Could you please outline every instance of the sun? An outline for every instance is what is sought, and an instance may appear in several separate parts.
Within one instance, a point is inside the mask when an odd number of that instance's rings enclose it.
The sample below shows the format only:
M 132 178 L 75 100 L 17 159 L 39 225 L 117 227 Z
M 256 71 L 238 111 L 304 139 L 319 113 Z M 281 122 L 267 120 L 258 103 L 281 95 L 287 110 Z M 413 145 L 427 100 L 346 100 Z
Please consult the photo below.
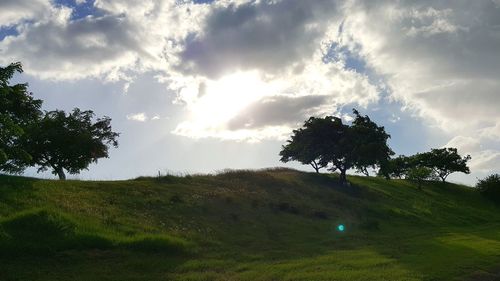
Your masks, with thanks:
M 188 136 L 194 138 L 215 137 L 225 139 L 233 139 L 237 140 L 246 139 L 254 134 L 246 128 L 241 128 L 236 130 L 229 128 L 228 123 L 244 110 L 248 109 L 253 103 L 257 102 L 265 97 L 271 97 L 281 94 L 286 84 L 282 80 L 270 79 L 264 79 L 262 75 L 257 71 L 241 71 L 229 74 L 217 79 L 196 80 L 197 83 L 189 83 L 189 87 L 185 88 L 180 94 L 181 99 L 187 106 L 187 115 L 185 121 L 181 122 L 172 132 L 178 135 Z
M 252 103 L 257 101 L 264 96 L 272 94 L 273 88 L 271 83 L 267 83 L 262 80 L 258 72 L 253 71 L 249 72 L 239 72 L 227 75 L 217 80 L 209 80 L 205 82 L 205 93 L 198 93 L 198 97 L 191 107 L 192 114 L 196 122 L 204 124 L 209 127 L 222 125 L 235 116 L 242 110 Z

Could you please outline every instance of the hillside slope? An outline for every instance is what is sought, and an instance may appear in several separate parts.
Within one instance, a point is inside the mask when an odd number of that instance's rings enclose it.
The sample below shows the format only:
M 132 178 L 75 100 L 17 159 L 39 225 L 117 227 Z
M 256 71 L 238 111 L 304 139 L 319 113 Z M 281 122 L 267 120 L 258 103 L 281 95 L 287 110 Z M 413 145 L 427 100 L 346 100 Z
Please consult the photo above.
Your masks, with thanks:
M 320 175 L 285 169 L 273 169 L 258 171 L 231 171 L 216 175 L 152 178 L 142 178 L 126 181 L 55 181 L 6 176 L 0 176 L 0 280 L 467 280 L 475 277 L 494 278 L 488 270 L 500 264 L 500 209 L 469 188 L 452 184 L 428 183 L 420 191 L 412 184 L 403 180 L 386 180 L 378 178 L 350 177 L 351 187 L 339 187 L 333 175 Z M 339 224 L 346 227 L 342 233 L 338 228 Z

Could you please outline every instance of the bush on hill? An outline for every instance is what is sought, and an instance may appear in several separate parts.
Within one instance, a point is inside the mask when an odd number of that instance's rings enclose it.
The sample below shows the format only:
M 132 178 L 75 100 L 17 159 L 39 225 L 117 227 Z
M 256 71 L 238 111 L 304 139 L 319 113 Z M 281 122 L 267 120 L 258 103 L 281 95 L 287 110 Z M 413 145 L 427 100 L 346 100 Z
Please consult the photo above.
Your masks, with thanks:
M 500 175 L 498 174 L 493 174 L 481 180 L 480 179 L 476 186 L 477 188 L 484 196 L 497 203 L 500 204 Z

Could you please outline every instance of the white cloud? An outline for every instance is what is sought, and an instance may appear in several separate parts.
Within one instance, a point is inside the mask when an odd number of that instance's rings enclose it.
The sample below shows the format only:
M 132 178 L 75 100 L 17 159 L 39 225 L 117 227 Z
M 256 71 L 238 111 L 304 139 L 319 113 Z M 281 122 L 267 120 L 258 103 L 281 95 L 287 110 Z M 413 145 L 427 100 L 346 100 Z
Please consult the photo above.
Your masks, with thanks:
M 393 97 L 418 111 L 422 117 L 435 121 L 441 128 L 450 132 L 470 131 L 493 120 L 499 120 L 500 114 L 495 105 L 500 102 L 499 88 L 500 84 L 496 73 L 500 70 L 500 58 L 497 54 L 500 45 L 499 14 L 500 10 L 491 2 L 481 1 L 466 4 L 452 1 L 442 3 L 401 1 L 397 3 L 389 1 L 379 1 L 375 4 L 359 1 L 353 1 L 345 8 L 349 15 L 344 24 L 341 41 L 348 48 L 355 46 L 370 67 L 385 78 Z
M 24 21 L 47 16 L 50 12 L 52 8 L 48 0 L 2 0 L 0 3 L 0 11 L 2 11 L 0 14 L 0 27 L 7 26 L 12 26 Z
M 480 136 L 479 141 L 498 138 L 500 131 L 499 95 L 500 47 L 500 22 L 498 1 L 459 2 L 455 1 L 338 1 L 330 0 L 308 1 L 295 0 L 281 1 L 217 1 L 210 5 L 199 5 L 189 1 L 97 0 L 93 3 L 102 15 L 72 20 L 72 9 L 47 1 L 8 0 L 1 3 L 0 25 L 15 25 L 21 34 L 8 37 L 0 42 L 0 63 L 4 64 L 21 59 L 27 72 L 42 79 L 69 80 L 97 77 L 107 81 L 123 80 L 125 92 L 138 73 L 151 71 L 176 95 L 175 102 L 185 105 L 186 117 L 172 132 L 195 138 L 210 137 L 238 139 L 280 138 L 309 115 L 335 114 L 345 103 L 365 107 L 380 101 L 380 92 L 387 90 L 390 98 L 400 102 L 451 135 Z M 364 71 L 349 70 L 349 56 L 354 56 L 367 67 Z M 230 81 L 237 73 L 255 73 L 256 77 L 234 83 Z M 332 50 L 337 59 L 324 64 L 323 57 Z
M 456 136 L 447 143 L 444 147 L 454 147 L 458 149 L 460 153 L 464 154 L 468 154 L 480 151 L 482 150 L 482 147 L 480 142 L 477 138 L 461 136 Z
M 481 143 L 481 139 L 476 137 L 456 136 L 443 147 L 453 147 L 457 148 L 459 153 L 463 155 L 471 155 L 470 167 L 472 172 L 477 173 L 486 173 L 493 172 L 499 169 L 500 165 L 500 151 L 496 149 L 490 149 L 484 148 Z
M 397 2 L 383 1 L 351 1 L 345 6 L 346 16 L 339 41 L 341 46 L 358 53 L 375 73 L 384 79 L 391 98 L 403 103 L 405 107 L 419 115 L 438 130 L 455 137 L 446 145 L 458 147 L 463 154 L 472 154 L 471 170 L 481 172 L 492 171 L 500 165 L 500 143 L 497 138 L 500 134 L 500 112 L 497 107 L 500 102 L 500 81 L 497 76 L 500 71 L 500 57 L 498 53 L 500 46 L 500 7 L 491 1 L 462 2 L 458 1 L 404 1 Z
M 190 9 L 194 4 L 176 4 L 171 1 L 109 1 L 101 0 L 94 3 L 95 7 L 105 14 L 101 16 L 90 16 L 75 20 L 71 18 L 72 8 L 45 1 L 49 12 L 32 14 L 29 22 L 23 23 L 16 22 L 20 35 L 12 36 L 0 42 L 0 63 L 5 64 L 15 60 L 23 61 L 26 72 L 44 79 L 61 80 L 70 80 L 94 77 L 109 81 L 123 80 L 128 81 L 132 80 L 135 73 L 141 73 L 152 70 L 168 71 L 172 62 L 174 53 L 178 51 L 180 42 L 197 26 L 196 22 L 204 9 Z M 9 5 L 4 11 L 15 14 L 18 5 Z
M 126 116 L 127 120 L 142 122 L 146 122 L 148 119 L 147 115 L 144 113 L 137 113 L 135 114 L 131 114 Z

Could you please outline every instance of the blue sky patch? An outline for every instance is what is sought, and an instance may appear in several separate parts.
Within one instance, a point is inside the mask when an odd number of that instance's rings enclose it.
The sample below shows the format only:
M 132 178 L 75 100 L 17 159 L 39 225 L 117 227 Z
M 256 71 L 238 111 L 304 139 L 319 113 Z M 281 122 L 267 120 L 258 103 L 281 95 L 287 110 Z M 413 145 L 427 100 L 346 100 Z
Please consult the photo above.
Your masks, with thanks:
M 8 27 L 4 27 L 0 28 L 0 41 L 2 41 L 5 37 L 10 36 L 16 36 L 19 34 L 17 30 L 16 26 L 10 26 Z
M 83 18 L 84 18 L 90 15 L 97 16 L 102 15 L 102 11 L 101 13 L 94 5 L 95 0 L 88 0 L 83 3 L 79 4 L 77 4 L 75 0 L 55 0 L 56 4 L 72 8 L 73 10 L 71 17 L 71 20 L 77 20 Z
M 325 55 L 324 53 L 323 59 L 323 63 L 336 62 L 342 61 L 345 65 L 345 69 L 353 70 L 359 73 L 363 73 L 367 72 L 366 62 L 356 53 L 353 52 L 344 46 L 340 46 L 337 42 L 333 42 Z

